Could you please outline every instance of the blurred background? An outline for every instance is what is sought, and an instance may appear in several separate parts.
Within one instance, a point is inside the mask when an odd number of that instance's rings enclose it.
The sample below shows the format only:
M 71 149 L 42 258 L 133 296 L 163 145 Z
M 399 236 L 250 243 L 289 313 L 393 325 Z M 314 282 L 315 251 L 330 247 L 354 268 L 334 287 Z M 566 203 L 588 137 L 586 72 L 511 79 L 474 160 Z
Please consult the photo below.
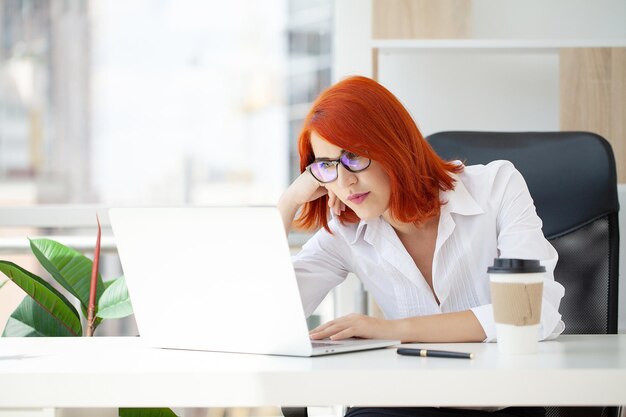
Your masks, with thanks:
M 0 1 L 0 193 L 3 201 L 28 204 L 73 203 L 101 203 L 109 205 L 161 205 L 206 204 L 228 201 L 273 204 L 289 181 L 295 160 L 293 138 L 310 101 L 331 82 L 331 41 L 332 9 L 330 0 L 237 0 L 226 2 L 181 1 L 29 0 L 4 0 Z M 257 157 L 259 153 L 268 156 L 267 162 Z
M 374 77 L 396 94 L 409 110 L 425 135 L 444 130 L 589 130 L 600 134 L 612 143 L 617 162 L 621 198 L 626 195 L 626 51 L 626 1 L 618 0 L 147 0 L 0 0 L 0 259 L 11 260 L 33 272 L 44 274 L 29 251 L 27 237 L 50 236 L 89 254 L 94 250 L 96 211 L 106 220 L 107 206 L 174 206 L 227 204 L 273 204 L 299 172 L 296 138 L 311 103 L 324 88 L 348 75 L 359 74 Z M 353 275 L 319 307 L 311 324 L 351 312 L 375 309 Z M 110 229 L 104 228 L 102 271 L 105 281 L 122 275 Z M 25 294 L 10 282 L 0 289 L 0 330 Z M 133 317 L 101 325 L 96 335 L 135 335 L 137 331 Z M 216 415 L 276 414 L 277 410 L 209 410 Z M 620 332 L 626 329 L 626 283 L 620 287 Z M 309 235 L 297 232 L 290 235 L 291 249 L 296 252 Z

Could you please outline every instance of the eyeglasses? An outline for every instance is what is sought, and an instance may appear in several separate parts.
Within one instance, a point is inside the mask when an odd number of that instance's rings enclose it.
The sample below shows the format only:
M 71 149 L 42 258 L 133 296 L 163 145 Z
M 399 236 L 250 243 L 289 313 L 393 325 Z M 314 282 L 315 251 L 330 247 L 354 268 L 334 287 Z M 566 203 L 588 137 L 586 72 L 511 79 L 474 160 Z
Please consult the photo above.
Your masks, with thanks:
M 343 150 L 339 158 L 335 159 L 321 158 L 316 160 L 306 168 L 316 180 L 322 183 L 328 183 L 336 180 L 338 176 L 338 165 L 340 164 L 349 171 L 355 173 L 360 172 L 368 168 L 371 164 L 371 160 L 348 151 Z

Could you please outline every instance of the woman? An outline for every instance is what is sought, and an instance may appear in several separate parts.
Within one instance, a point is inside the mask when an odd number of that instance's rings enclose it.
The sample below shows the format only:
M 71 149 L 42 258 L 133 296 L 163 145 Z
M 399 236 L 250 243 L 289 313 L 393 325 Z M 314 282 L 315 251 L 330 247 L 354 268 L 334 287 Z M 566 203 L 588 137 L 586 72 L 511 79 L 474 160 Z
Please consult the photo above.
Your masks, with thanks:
M 558 254 L 542 235 L 542 226 L 523 178 L 509 161 L 495 161 L 487 165 L 465 166 L 459 161 L 447 162 L 438 157 L 424 139 L 412 118 L 396 97 L 375 81 L 364 77 L 350 77 L 323 91 L 310 110 L 298 140 L 302 174 L 286 189 L 278 204 L 287 233 L 299 209 L 296 225 L 309 229 L 320 229 L 293 259 L 305 312 L 310 315 L 331 289 L 343 281 L 350 271 L 356 274 L 384 312 L 385 319 L 353 314 L 330 321 L 311 331 L 311 338 L 339 340 L 350 337 L 386 339 L 398 339 L 404 342 L 475 342 L 495 340 L 495 328 L 491 304 L 487 268 L 496 257 L 539 259 L 547 270 L 540 327 L 542 339 L 555 338 L 565 329 L 557 308 L 565 290 L 552 277 Z M 443 409 L 351 409 L 348 415 L 469 415 L 483 411 Z M 490 415 L 543 415 L 539 409 L 506 409 Z

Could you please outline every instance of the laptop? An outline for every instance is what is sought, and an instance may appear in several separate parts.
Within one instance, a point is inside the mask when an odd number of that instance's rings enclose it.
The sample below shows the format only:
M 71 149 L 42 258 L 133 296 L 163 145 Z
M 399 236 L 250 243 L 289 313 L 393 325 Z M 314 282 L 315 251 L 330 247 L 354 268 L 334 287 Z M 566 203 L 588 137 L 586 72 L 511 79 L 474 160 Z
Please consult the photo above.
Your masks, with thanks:
M 280 213 L 275 207 L 199 207 L 195 208 L 115 208 L 108 211 L 141 339 L 151 347 L 296 356 L 313 356 L 386 347 L 401 343 L 395 340 L 350 339 L 343 341 L 310 341 L 302 304 Z

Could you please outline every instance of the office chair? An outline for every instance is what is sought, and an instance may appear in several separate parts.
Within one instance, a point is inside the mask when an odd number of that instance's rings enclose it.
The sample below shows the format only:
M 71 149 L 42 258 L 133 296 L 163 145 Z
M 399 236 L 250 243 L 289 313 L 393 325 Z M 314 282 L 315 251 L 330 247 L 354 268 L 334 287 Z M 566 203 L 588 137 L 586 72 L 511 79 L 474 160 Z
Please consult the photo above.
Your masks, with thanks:
M 539 215 L 543 221 L 543 233 L 560 255 L 555 271 L 555 279 L 566 288 L 559 310 L 564 318 L 566 334 L 617 334 L 618 268 L 619 241 L 617 185 L 615 162 L 612 150 L 608 142 L 597 134 L 582 132 L 534 132 L 512 133 L 488 132 L 441 132 L 429 136 L 427 140 L 439 155 L 446 160 L 461 160 L 467 165 L 482 164 L 501 159 L 510 160 L 525 178 Z M 547 407 L 546 417 L 594 416 L 617 417 L 618 409 L 614 407 Z M 284 417 L 307 417 L 306 408 L 283 408 Z
M 483 164 L 500 159 L 510 160 L 525 178 L 539 215 L 543 222 L 543 233 L 560 255 L 554 274 L 555 279 L 565 287 L 565 294 L 559 307 L 565 326 L 564 334 L 617 334 L 618 274 L 619 244 L 617 182 L 614 156 L 610 144 L 598 135 L 586 132 L 530 132 L 512 133 L 490 132 L 442 132 L 430 135 L 427 139 L 438 155 L 447 160 L 461 159 L 466 165 Z M 617 416 L 618 409 L 613 407 L 588 408 L 548 407 L 546 415 L 552 417 L 585 415 L 608 417 Z

